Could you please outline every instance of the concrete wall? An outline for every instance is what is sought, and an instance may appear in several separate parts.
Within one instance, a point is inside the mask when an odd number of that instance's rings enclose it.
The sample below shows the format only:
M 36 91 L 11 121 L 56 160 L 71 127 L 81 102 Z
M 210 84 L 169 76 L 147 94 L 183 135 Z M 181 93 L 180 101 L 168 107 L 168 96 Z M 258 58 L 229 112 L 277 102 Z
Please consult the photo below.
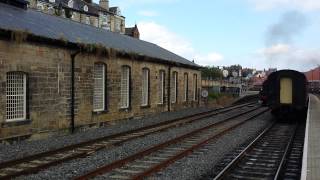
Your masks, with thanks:
M 0 138 L 26 134 L 32 134 L 42 132 L 48 132 L 60 129 L 68 129 L 70 125 L 71 77 L 71 50 L 37 44 L 25 43 L 18 43 L 0 40 Z M 118 57 L 110 59 L 92 54 L 78 54 L 75 59 L 75 123 L 76 127 L 97 123 L 137 117 L 157 112 L 168 111 L 167 95 L 169 69 L 168 65 L 121 58 Z M 29 95 L 28 95 L 30 115 L 30 121 L 11 123 L 6 122 L 6 73 L 12 71 L 22 71 L 27 73 L 29 86 Z M 197 101 L 192 101 L 193 97 L 193 74 L 197 74 L 198 80 L 198 86 L 200 89 L 200 71 L 178 67 L 172 67 L 171 72 L 178 71 L 178 98 L 177 103 L 171 105 L 170 109 L 175 110 L 187 107 L 197 106 Z M 99 113 L 93 113 L 93 67 L 96 62 L 104 63 L 106 66 L 107 86 L 107 111 Z M 120 109 L 120 88 L 121 68 L 124 64 L 131 67 L 131 99 L 131 109 L 124 111 Z M 150 69 L 150 107 L 141 107 L 141 86 L 142 68 L 146 67 Z M 163 105 L 158 105 L 158 99 L 159 71 L 164 69 L 166 86 L 165 93 L 165 101 Z M 189 95 L 187 103 L 183 101 L 184 88 L 183 81 L 184 73 L 188 73 Z

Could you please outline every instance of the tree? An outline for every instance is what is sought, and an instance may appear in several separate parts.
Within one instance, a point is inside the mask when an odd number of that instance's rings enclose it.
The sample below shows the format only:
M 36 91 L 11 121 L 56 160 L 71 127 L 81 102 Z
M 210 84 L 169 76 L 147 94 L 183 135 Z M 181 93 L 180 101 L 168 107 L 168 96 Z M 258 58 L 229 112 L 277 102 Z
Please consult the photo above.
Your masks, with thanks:
M 210 79 L 214 80 L 221 79 L 223 77 L 222 72 L 218 67 L 213 67 L 215 66 L 209 67 L 211 66 L 205 66 L 207 67 L 203 67 L 201 70 L 202 78 L 205 79 Z

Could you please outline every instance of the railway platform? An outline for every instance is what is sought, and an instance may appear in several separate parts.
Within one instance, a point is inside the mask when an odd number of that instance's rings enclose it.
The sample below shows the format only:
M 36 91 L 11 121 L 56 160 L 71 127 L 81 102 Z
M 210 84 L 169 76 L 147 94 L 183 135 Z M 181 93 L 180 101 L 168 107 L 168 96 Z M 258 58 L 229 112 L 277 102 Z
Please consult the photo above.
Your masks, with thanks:
M 301 180 L 318 180 L 320 177 L 320 100 L 319 96 L 316 96 L 310 93 L 309 98 L 309 104 L 307 120 L 305 136 L 304 149 L 302 168 L 301 176 Z

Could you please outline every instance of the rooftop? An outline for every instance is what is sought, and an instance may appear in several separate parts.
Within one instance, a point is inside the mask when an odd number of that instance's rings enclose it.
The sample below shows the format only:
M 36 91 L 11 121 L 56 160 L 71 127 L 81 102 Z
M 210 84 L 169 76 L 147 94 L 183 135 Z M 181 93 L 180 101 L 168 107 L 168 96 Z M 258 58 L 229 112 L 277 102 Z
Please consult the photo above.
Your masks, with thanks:
M 87 44 L 97 44 L 102 45 L 107 48 L 111 48 L 128 53 L 134 53 L 143 56 L 159 59 L 159 60 L 194 67 L 200 67 L 192 62 L 163 48 L 154 44 L 127 36 L 83 24 L 59 17 L 53 16 L 30 9 L 26 10 L 9 5 L 0 3 L 0 30 L 5 31 L 25 31 L 33 35 L 59 41 L 61 38 L 70 43 L 78 44 L 79 42 Z

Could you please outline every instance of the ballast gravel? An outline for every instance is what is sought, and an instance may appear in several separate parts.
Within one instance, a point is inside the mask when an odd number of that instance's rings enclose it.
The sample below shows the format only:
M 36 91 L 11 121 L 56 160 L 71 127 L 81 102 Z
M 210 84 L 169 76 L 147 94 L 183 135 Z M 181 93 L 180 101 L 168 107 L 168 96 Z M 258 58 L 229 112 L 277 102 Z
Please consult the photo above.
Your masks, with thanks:
M 30 141 L 23 141 L 8 145 L 6 144 L 0 144 L 0 162 L 7 161 L 23 157 L 37 153 L 43 152 L 86 141 L 100 137 L 103 137 L 108 135 L 122 132 L 165 121 L 194 114 L 206 111 L 210 109 L 202 107 L 203 108 L 190 108 L 174 112 L 165 112 L 154 115 L 150 115 L 143 118 L 118 121 L 111 125 L 99 128 L 91 128 L 81 132 L 77 132 L 73 134 L 63 135 L 56 135 L 45 139 Z
M 273 118 L 271 114 L 268 113 L 262 118 L 257 119 L 245 124 L 229 133 L 216 141 L 214 141 L 203 148 L 207 149 L 201 153 L 196 155 L 192 154 L 178 161 L 171 165 L 163 171 L 152 176 L 147 179 L 158 180 L 169 180 L 176 179 L 183 180 L 206 179 L 206 174 L 211 174 L 218 173 L 214 167 L 220 163 L 224 157 L 226 155 L 250 139 L 252 139 L 258 135 L 263 129 L 269 125 Z
M 236 113 L 242 112 L 250 108 L 246 107 L 241 110 L 233 110 L 234 113 L 217 115 L 191 124 L 187 124 L 176 128 L 169 129 L 165 131 L 150 135 L 127 142 L 119 146 L 109 149 L 105 149 L 85 158 L 73 160 L 45 170 L 35 174 L 17 178 L 20 179 L 70 179 L 84 174 L 101 166 L 126 157 L 132 154 L 152 146 L 161 142 L 163 142 L 191 131 L 221 120 L 228 116 L 232 116 Z M 233 137 L 237 137 L 241 139 L 241 134 L 233 134 Z M 224 147 L 221 147 L 220 151 L 225 151 Z M 104 176 L 102 179 L 106 179 Z

